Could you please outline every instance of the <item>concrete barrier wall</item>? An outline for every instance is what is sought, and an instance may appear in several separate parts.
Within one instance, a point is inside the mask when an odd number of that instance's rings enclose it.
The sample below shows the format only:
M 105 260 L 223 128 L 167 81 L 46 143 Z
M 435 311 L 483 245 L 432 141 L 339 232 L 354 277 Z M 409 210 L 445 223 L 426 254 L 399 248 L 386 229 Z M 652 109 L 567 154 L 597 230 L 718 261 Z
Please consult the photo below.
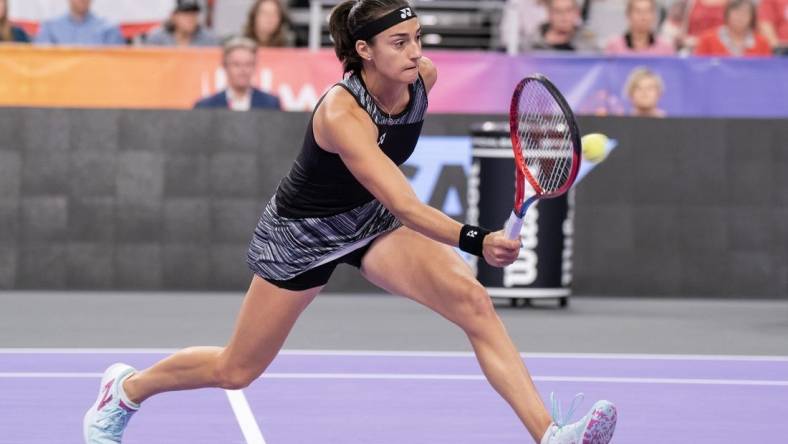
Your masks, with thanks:
M 259 213 L 299 151 L 308 114 L 270 112 L 0 109 L 0 288 L 97 289 L 245 289 L 251 276 L 244 262 L 246 246 Z M 615 118 L 583 118 L 580 124 L 584 132 L 603 131 L 618 138 L 622 147 L 583 183 L 576 195 L 575 293 L 788 298 L 788 178 L 788 125 L 782 120 L 650 120 Z M 429 116 L 424 135 L 467 135 L 468 124 L 502 116 L 451 116 Z M 338 269 L 329 291 L 366 291 L 372 289 L 353 269 Z

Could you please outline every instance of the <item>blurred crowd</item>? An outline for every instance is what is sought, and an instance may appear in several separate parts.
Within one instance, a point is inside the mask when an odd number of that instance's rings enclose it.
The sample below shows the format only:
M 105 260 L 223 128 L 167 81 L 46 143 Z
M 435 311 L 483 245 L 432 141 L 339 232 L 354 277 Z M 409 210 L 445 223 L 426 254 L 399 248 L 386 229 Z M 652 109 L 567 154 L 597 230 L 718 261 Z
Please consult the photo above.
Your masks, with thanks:
M 44 20 L 33 35 L 29 35 L 22 29 L 9 21 L 8 0 L 0 0 L 0 42 L 10 42 L 57 45 L 123 45 L 127 44 L 161 46 L 216 46 L 236 36 L 226 36 L 221 40 L 211 30 L 211 12 L 217 0 L 164 0 L 173 3 L 172 13 L 158 27 L 147 29 L 126 36 L 122 34 L 119 26 L 93 13 L 91 9 L 92 0 L 62 0 L 68 3 L 68 12 L 63 15 Z M 259 47 L 282 47 L 293 46 L 294 40 L 290 28 L 287 3 L 283 0 L 253 0 L 245 22 L 239 26 L 238 35 L 251 39 Z
M 788 44 L 788 0 L 508 0 L 509 13 L 504 15 L 502 34 L 504 40 L 516 39 L 520 51 L 552 50 L 613 55 L 661 55 L 767 56 L 781 52 Z
M 614 55 L 661 55 L 684 54 L 727 56 L 767 56 L 788 47 L 788 0 L 506 0 L 501 28 L 501 48 L 514 39 L 520 51 L 568 51 Z M 62 0 L 70 6 L 66 14 L 43 21 L 32 36 L 9 21 L 8 0 L 0 0 L 0 42 L 31 42 L 37 44 L 117 45 L 122 44 L 173 46 L 213 46 L 235 36 L 216 36 L 211 30 L 211 13 L 219 0 L 161 0 L 174 2 L 171 15 L 155 29 L 143 29 L 132 35 L 122 35 L 118 26 L 91 12 L 91 0 Z M 292 6 L 303 6 L 304 2 L 293 0 L 250 0 L 245 22 L 238 25 L 236 34 L 251 39 L 260 47 L 288 47 L 296 45 L 288 10 Z

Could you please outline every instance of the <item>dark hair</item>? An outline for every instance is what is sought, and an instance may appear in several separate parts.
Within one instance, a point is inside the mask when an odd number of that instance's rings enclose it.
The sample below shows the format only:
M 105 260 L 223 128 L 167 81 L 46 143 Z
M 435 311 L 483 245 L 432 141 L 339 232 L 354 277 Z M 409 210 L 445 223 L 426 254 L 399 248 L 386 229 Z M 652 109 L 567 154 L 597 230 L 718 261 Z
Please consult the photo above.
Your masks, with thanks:
M 749 6 L 751 15 L 750 30 L 755 31 L 757 27 L 757 12 L 755 4 L 750 0 L 730 0 L 726 6 L 724 17 L 727 24 L 731 11 L 745 5 Z
M 285 4 L 280 0 L 256 0 L 253 5 L 249 10 L 243 33 L 244 36 L 257 42 L 260 46 L 279 47 L 289 46 L 289 33 L 291 22 Z M 265 42 L 260 41 L 256 33 L 256 23 L 258 10 L 264 2 L 269 2 L 273 3 L 277 6 L 279 13 L 279 25 L 273 33 L 269 41 Z
M 163 27 L 165 31 L 169 34 L 173 34 L 176 30 L 176 26 L 173 19 L 173 15 L 177 13 L 195 13 L 198 11 L 180 11 L 176 9 L 172 13 L 170 17 L 164 22 Z M 198 25 L 195 30 L 194 35 L 196 35 L 202 27 L 198 20 Z
M 336 55 L 343 65 L 343 72 L 360 72 L 364 63 L 355 48 L 356 41 L 353 37 L 352 31 L 357 30 L 368 23 L 396 9 L 410 6 L 407 0 L 345 0 L 332 10 L 329 23 L 329 31 L 333 41 Z

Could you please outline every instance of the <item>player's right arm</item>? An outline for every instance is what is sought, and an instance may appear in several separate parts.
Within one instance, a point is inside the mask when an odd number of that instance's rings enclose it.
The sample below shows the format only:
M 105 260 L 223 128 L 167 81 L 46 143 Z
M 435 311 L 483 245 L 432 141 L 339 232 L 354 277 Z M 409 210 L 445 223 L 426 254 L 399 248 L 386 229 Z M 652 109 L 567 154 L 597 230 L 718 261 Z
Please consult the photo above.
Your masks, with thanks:
M 430 238 L 452 246 L 457 246 L 462 225 L 440 211 L 425 204 L 419 200 L 403 173 L 391 159 L 387 157 L 377 145 L 377 129 L 369 117 L 346 91 L 337 88 L 328 94 L 316 113 L 313 122 L 316 140 L 321 147 L 338 155 L 356 179 L 406 226 Z M 498 233 L 485 237 L 485 259 L 492 265 L 501 266 L 514 262 L 519 252 L 520 244 L 519 240 L 510 241 Z

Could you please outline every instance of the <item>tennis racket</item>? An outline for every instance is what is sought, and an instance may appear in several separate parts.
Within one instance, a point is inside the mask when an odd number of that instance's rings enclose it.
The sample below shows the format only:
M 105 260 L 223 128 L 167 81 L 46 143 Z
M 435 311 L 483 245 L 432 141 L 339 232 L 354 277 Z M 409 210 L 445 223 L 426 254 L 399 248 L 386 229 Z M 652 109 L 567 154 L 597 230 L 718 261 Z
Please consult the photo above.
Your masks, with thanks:
M 505 235 L 510 239 L 518 239 L 524 216 L 529 206 L 539 199 L 557 197 L 567 192 L 574 182 L 580 165 L 581 145 L 579 130 L 573 113 L 566 101 L 557 88 L 544 75 L 536 74 L 521 80 L 515 88 L 510 105 L 510 135 L 514 153 L 515 173 L 515 195 L 513 212 L 504 226 Z

